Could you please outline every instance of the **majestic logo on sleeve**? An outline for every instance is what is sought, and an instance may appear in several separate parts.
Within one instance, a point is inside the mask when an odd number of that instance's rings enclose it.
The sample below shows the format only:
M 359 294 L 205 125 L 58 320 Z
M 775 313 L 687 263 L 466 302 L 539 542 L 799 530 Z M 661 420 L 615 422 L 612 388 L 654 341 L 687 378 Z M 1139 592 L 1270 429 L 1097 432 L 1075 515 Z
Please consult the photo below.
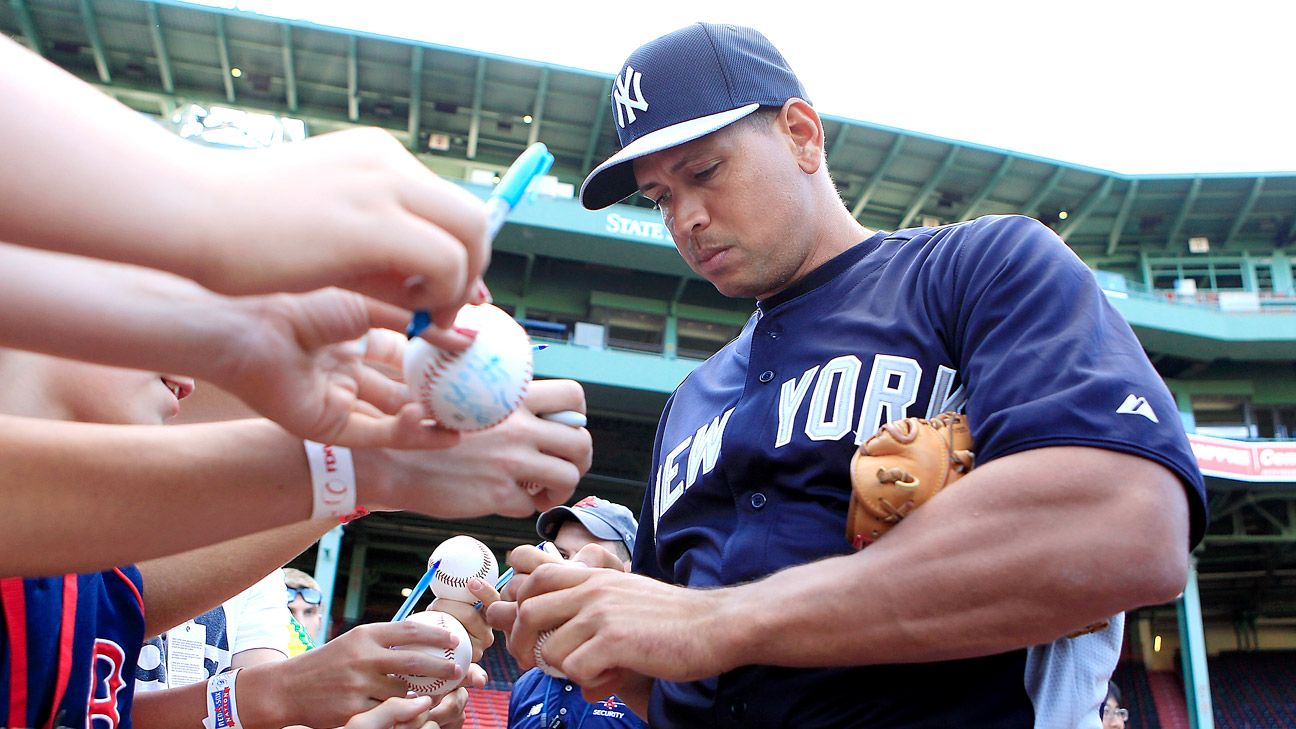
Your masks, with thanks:
M 786 446 L 802 433 L 809 441 L 836 441 L 852 434 L 856 446 L 873 435 L 883 423 L 908 417 L 910 407 L 916 403 L 924 372 L 918 361 L 909 357 L 879 354 L 874 357 L 866 379 L 861 383 L 864 365 L 857 355 L 842 355 L 810 368 L 781 384 L 777 407 L 772 415 L 778 420 L 772 450 Z M 659 520 L 699 478 L 710 473 L 720 458 L 722 437 L 734 408 L 730 408 L 700 427 L 671 448 L 657 466 L 653 488 L 654 519 Z M 957 371 L 941 364 L 936 370 L 924 416 L 929 418 L 947 410 L 961 410 L 967 398 L 964 386 L 955 387 Z
M 616 111 L 618 126 L 623 128 L 628 124 L 636 121 L 635 110 L 646 111 L 649 105 L 647 100 L 643 97 L 640 86 L 642 74 L 627 66 L 622 76 L 617 77 L 612 95 Z
M 1155 423 L 1159 423 L 1158 418 L 1145 397 L 1135 395 L 1131 393 L 1117 409 L 1116 414 L 1133 414 L 1142 416 Z

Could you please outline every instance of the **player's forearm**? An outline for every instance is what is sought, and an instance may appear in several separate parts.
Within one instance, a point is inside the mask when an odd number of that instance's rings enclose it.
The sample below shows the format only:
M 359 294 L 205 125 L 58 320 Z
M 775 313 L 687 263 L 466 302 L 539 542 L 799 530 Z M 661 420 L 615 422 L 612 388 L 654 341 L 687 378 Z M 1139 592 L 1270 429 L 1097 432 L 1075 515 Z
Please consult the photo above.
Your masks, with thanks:
M 31 575 L 92 571 L 171 554 L 306 519 L 311 511 L 311 482 L 301 442 L 267 421 L 246 421 L 186 426 L 110 426 L 0 417 L 0 503 L 7 504 L 0 516 L 0 574 Z
M 0 238 L 18 243 L 149 266 L 193 277 L 203 269 L 209 252 L 189 243 L 192 224 L 201 219 L 208 186 L 205 160 L 220 153 L 188 143 L 8 39 L 0 38 L 0 95 L 7 101 L 0 113 L 0 133 L 9 141 L 0 152 L 0 196 L 8 213 L 0 217 Z
M 1094 449 L 1054 448 L 1022 453 L 982 465 L 862 552 L 786 570 L 764 580 L 729 591 L 718 618 L 733 665 L 756 664 L 811 666 L 920 662 L 986 655 L 1046 642 L 1130 608 L 1169 600 L 1181 589 L 1186 569 L 1188 517 L 1183 487 L 1165 468 L 1138 458 Z M 771 601 L 788 609 L 769 609 Z
M 151 637 L 211 609 L 246 589 L 302 552 L 338 523 L 333 518 L 300 522 L 174 555 L 146 561 L 138 564 L 145 586 L 146 635 Z

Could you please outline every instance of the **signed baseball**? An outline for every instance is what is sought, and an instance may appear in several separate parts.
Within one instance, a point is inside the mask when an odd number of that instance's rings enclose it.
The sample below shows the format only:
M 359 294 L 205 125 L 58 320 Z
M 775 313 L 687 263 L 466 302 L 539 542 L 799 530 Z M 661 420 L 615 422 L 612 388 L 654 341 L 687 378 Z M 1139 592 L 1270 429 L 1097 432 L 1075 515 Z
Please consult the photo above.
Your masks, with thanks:
M 534 650 L 534 657 L 536 666 L 541 669 L 544 673 L 552 677 L 563 679 L 568 678 L 565 674 L 557 668 L 549 664 L 542 655 L 541 651 L 544 644 L 553 632 L 553 629 L 542 631 L 537 638 Z
M 478 331 L 472 344 L 465 350 L 458 352 L 440 349 L 420 338 L 411 340 L 405 350 L 403 366 L 405 379 L 414 397 L 424 408 L 428 416 L 445 428 L 464 431 L 484 429 L 503 421 L 522 401 L 532 376 L 532 351 L 529 337 L 519 323 L 504 311 L 490 304 L 463 306 L 454 325 Z
M 449 614 L 437 611 L 428 611 L 409 615 L 406 620 L 415 621 L 442 628 L 450 632 L 458 640 L 454 650 L 418 645 L 393 646 L 399 650 L 416 650 L 425 652 L 430 655 L 452 661 L 462 669 L 462 675 L 466 678 L 472 655 L 472 648 L 467 631 L 457 619 Z M 420 695 L 439 696 L 455 689 L 464 679 L 456 680 L 429 676 L 401 674 L 396 677 L 406 682 L 410 691 Z
M 479 600 L 467 588 L 468 579 L 476 577 L 491 585 L 495 584 L 499 577 L 498 564 L 493 554 L 487 546 L 471 536 L 459 535 L 446 540 L 435 549 L 429 559 L 429 566 L 436 561 L 440 562 L 431 582 L 431 589 L 437 597 L 473 604 Z

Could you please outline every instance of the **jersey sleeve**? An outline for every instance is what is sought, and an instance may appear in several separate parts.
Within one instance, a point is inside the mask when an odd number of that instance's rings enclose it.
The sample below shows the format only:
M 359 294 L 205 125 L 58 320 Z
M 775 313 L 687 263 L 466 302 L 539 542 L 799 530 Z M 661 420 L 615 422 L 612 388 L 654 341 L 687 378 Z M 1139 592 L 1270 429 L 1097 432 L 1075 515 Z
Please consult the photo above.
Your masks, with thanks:
M 984 218 L 959 228 L 946 268 L 929 284 L 946 288 L 944 321 L 954 323 L 948 332 L 968 393 L 967 413 L 974 432 L 979 463 L 1033 448 L 1068 445 L 1098 447 L 1143 457 L 1167 467 L 1183 481 L 1190 503 L 1192 545 L 1200 541 L 1205 529 L 1204 485 L 1174 399 L 1125 319 L 1107 300 L 1090 270 L 1052 231 L 1034 219 L 1017 216 Z

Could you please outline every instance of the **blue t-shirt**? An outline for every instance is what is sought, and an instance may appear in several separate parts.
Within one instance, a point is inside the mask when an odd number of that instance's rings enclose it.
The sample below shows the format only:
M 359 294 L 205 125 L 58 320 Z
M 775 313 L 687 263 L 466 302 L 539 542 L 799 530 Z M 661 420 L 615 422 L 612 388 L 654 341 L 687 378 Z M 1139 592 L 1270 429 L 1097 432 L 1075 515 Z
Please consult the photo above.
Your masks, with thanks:
M 0 578 L 0 605 L 3 609 L 3 629 L 0 636 L 0 726 L 51 727 L 88 727 L 92 729 L 130 729 L 130 708 L 133 695 L 135 666 L 145 630 L 139 569 L 130 566 L 98 573 L 34 578 Z
M 550 677 L 538 668 L 533 668 L 519 677 L 513 686 L 509 704 L 509 729 L 648 729 L 646 725 L 614 694 L 594 704 L 585 701 L 578 686 L 566 680 Z
M 843 535 L 850 494 L 849 462 L 858 445 L 887 421 L 957 409 L 968 414 L 978 465 L 1020 451 L 1050 446 L 1089 446 L 1134 454 L 1164 465 L 1182 478 L 1191 507 L 1193 544 L 1200 540 L 1205 525 L 1204 486 L 1173 399 L 1122 316 L 1109 304 L 1087 267 L 1053 233 L 1032 218 L 994 216 L 949 226 L 879 233 L 826 263 L 783 292 L 762 302 L 737 339 L 692 372 L 667 402 L 655 440 L 653 477 L 641 516 L 633 570 L 675 584 L 706 588 L 755 580 L 783 568 L 853 551 Z M 1024 651 L 941 663 L 808 670 L 749 666 L 698 683 L 655 682 L 649 719 L 654 727 L 730 726 L 739 727 L 1030 727 L 1032 716 Z

